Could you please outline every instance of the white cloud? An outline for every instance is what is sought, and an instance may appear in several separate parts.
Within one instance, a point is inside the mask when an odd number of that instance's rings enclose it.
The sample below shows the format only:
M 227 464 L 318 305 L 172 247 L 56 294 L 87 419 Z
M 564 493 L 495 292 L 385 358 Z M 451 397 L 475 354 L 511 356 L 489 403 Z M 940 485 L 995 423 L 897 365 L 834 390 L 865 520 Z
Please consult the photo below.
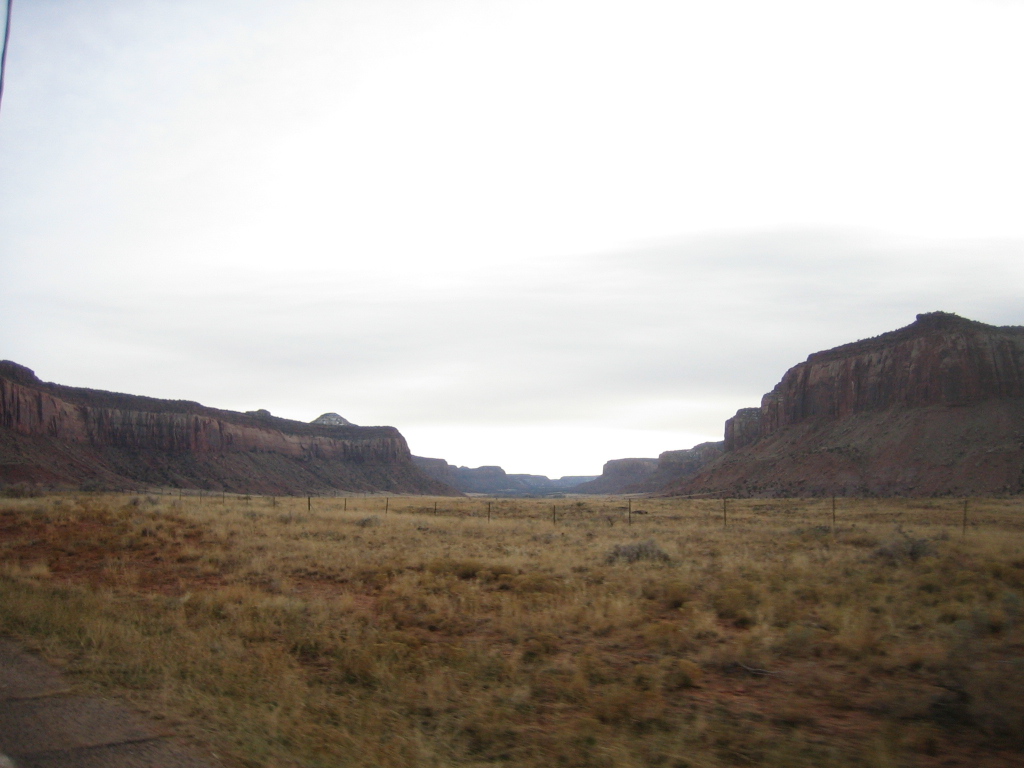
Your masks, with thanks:
M 18 6 L 0 129 L 0 348 L 47 378 L 238 408 L 262 407 L 305 420 L 332 409 L 358 422 L 391 422 L 455 463 L 539 461 L 519 470 L 556 473 L 616 444 L 649 455 L 717 435 L 731 409 L 755 403 L 786 369 L 810 352 L 906 324 L 916 312 L 943 309 L 998 323 L 1020 323 L 1024 227 L 1024 107 L 1017 95 L 1024 85 L 1023 6 L 953 1 L 721 3 L 528 1 L 513 3 L 362 1 L 281 5 L 261 2 L 52 2 Z M 532 454 L 528 434 L 542 435 L 550 455 Z

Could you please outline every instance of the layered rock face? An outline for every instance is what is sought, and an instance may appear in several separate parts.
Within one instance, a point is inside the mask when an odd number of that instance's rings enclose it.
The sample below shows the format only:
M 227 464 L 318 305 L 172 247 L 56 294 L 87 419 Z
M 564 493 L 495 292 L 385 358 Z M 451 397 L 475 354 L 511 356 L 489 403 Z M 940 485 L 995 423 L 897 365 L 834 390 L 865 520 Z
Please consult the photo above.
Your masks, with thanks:
M 995 327 L 941 312 L 918 315 L 914 324 L 883 335 L 810 355 L 806 361 L 790 369 L 756 409 L 743 409 L 726 423 L 725 454 L 691 479 L 672 486 L 673 492 L 742 495 L 862 494 L 905 495 L 1019 493 L 1024 489 L 1024 327 Z
M 810 355 L 807 361 L 789 370 L 774 390 L 763 398 L 761 410 L 761 430 L 764 435 L 811 418 L 838 419 L 854 414 L 891 408 L 940 405 L 959 406 L 996 399 L 1024 397 L 1024 327 L 995 327 L 942 312 L 917 315 L 917 321 L 908 327 L 873 338 Z
M 31 370 L 6 360 L 0 363 L 0 482 L 31 481 L 61 485 L 79 485 L 86 482 L 112 487 L 141 484 L 263 493 L 306 493 L 336 490 L 452 493 L 452 489 L 422 474 L 414 467 L 404 438 L 394 427 L 362 427 L 303 423 L 274 417 L 266 411 L 243 413 L 211 409 L 189 401 L 172 401 L 62 386 L 40 381 Z
M 733 451 L 757 441 L 761 435 L 761 408 L 744 408 L 737 411 L 736 415 L 725 422 L 724 439 L 724 450 Z

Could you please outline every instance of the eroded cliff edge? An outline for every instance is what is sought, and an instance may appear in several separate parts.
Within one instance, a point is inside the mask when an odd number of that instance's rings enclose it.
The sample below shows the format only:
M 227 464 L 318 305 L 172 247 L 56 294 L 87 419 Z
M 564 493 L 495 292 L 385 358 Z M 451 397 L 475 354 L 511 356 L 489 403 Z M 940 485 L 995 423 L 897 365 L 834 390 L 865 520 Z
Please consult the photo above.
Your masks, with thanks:
M 637 458 L 611 460 L 604 464 L 602 475 L 590 482 L 581 484 L 572 490 L 576 493 L 619 494 L 656 492 L 667 486 L 680 482 L 692 476 L 709 463 L 715 460 L 722 454 L 723 441 L 699 444 L 689 449 L 662 452 L 657 459 Z
M 806 361 L 790 368 L 757 409 L 742 409 L 725 424 L 725 453 L 691 478 L 666 487 L 669 492 L 722 494 L 735 496 L 1009 494 L 1024 493 L 1024 326 L 996 327 L 943 312 L 921 314 L 913 324 L 883 335 L 810 355 Z
M 658 468 L 659 460 L 652 458 L 623 458 L 609 460 L 603 465 L 602 474 L 593 480 L 579 485 L 572 491 L 576 493 L 591 494 L 610 494 L 627 493 L 634 487 L 652 476 Z
M 0 482 L 32 482 L 46 485 L 118 487 L 149 485 L 272 494 L 317 493 L 338 490 L 452 494 L 454 490 L 416 469 L 404 437 L 394 427 L 310 424 L 269 416 L 266 412 L 242 413 L 210 408 L 188 401 L 173 401 L 59 385 L 40 381 L 30 369 L 9 361 L 0 361 Z

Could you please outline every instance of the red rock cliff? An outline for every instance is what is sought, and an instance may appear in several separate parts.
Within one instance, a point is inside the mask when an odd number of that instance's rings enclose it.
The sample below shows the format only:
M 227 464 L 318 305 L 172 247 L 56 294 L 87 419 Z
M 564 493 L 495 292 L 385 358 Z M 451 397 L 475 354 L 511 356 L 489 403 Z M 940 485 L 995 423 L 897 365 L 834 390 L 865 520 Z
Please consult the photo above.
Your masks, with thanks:
M 742 408 L 736 414 L 725 422 L 724 437 L 724 451 L 730 451 L 737 450 L 756 441 L 761 435 L 761 408 Z
M 995 327 L 942 312 L 918 315 L 916 322 L 897 331 L 810 355 L 807 361 L 790 369 L 771 393 L 762 400 L 760 430 L 762 436 L 808 419 L 837 419 L 857 413 L 900 407 L 936 405 L 966 405 L 991 399 L 1024 397 L 1024 327 Z
M 743 409 L 726 423 L 725 454 L 690 480 L 672 487 L 673 492 L 745 495 L 1007 493 L 1024 492 L 1024 327 L 995 327 L 942 312 L 918 315 L 913 324 L 883 335 L 814 354 L 785 373 L 778 385 L 763 397 L 760 409 Z
M 84 480 L 82 464 L 94 464 L 96 476 L 116 485 L 115 477 L 165 484 L 277 492 L 304 492 L 333 488 L 359 490 L 387 489 L 438 493 L 449 489 L 416 470 L 404 437 L 394 427 L 365 427 L 306 424 L 258 413 L 246 414 L 209 408 L 187 401 L 172 401 L 63 386 L 40 381 L 31 370 L 6 360 L 0 363 L 0 429 L 6 449 L 0 457 L 0 479 L 25 479 L 33 474 L 32 461 L 36 461 L 36 479 L 71 482 Z M 240 465 L 236 455 L 246 455 L 248 466 L 232 470 L 226 465 Z

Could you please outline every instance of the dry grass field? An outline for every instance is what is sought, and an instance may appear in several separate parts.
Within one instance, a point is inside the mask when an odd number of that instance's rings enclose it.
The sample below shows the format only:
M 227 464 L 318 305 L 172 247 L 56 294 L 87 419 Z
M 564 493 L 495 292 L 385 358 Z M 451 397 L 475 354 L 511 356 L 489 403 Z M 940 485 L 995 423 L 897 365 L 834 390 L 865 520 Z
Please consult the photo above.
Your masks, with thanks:
M 721 500 L 637 499 L 628 525 L 625 499 L 568 499 L 552 501 L 400 498 L 313 499 L 291 499 L 108 495 L 61 495 L 0 501 L 0 632 L 17 637 L 66 669 L 81 688 L 122 696 L 204 745 L 229 766 L 665 766 L 1020 766 L 1024 756 L 1024 500 L 971 500 L 965 529 L 959 500 L 838 500 L 834 527 L 830 500 L 730 500 L 724 522 Z

